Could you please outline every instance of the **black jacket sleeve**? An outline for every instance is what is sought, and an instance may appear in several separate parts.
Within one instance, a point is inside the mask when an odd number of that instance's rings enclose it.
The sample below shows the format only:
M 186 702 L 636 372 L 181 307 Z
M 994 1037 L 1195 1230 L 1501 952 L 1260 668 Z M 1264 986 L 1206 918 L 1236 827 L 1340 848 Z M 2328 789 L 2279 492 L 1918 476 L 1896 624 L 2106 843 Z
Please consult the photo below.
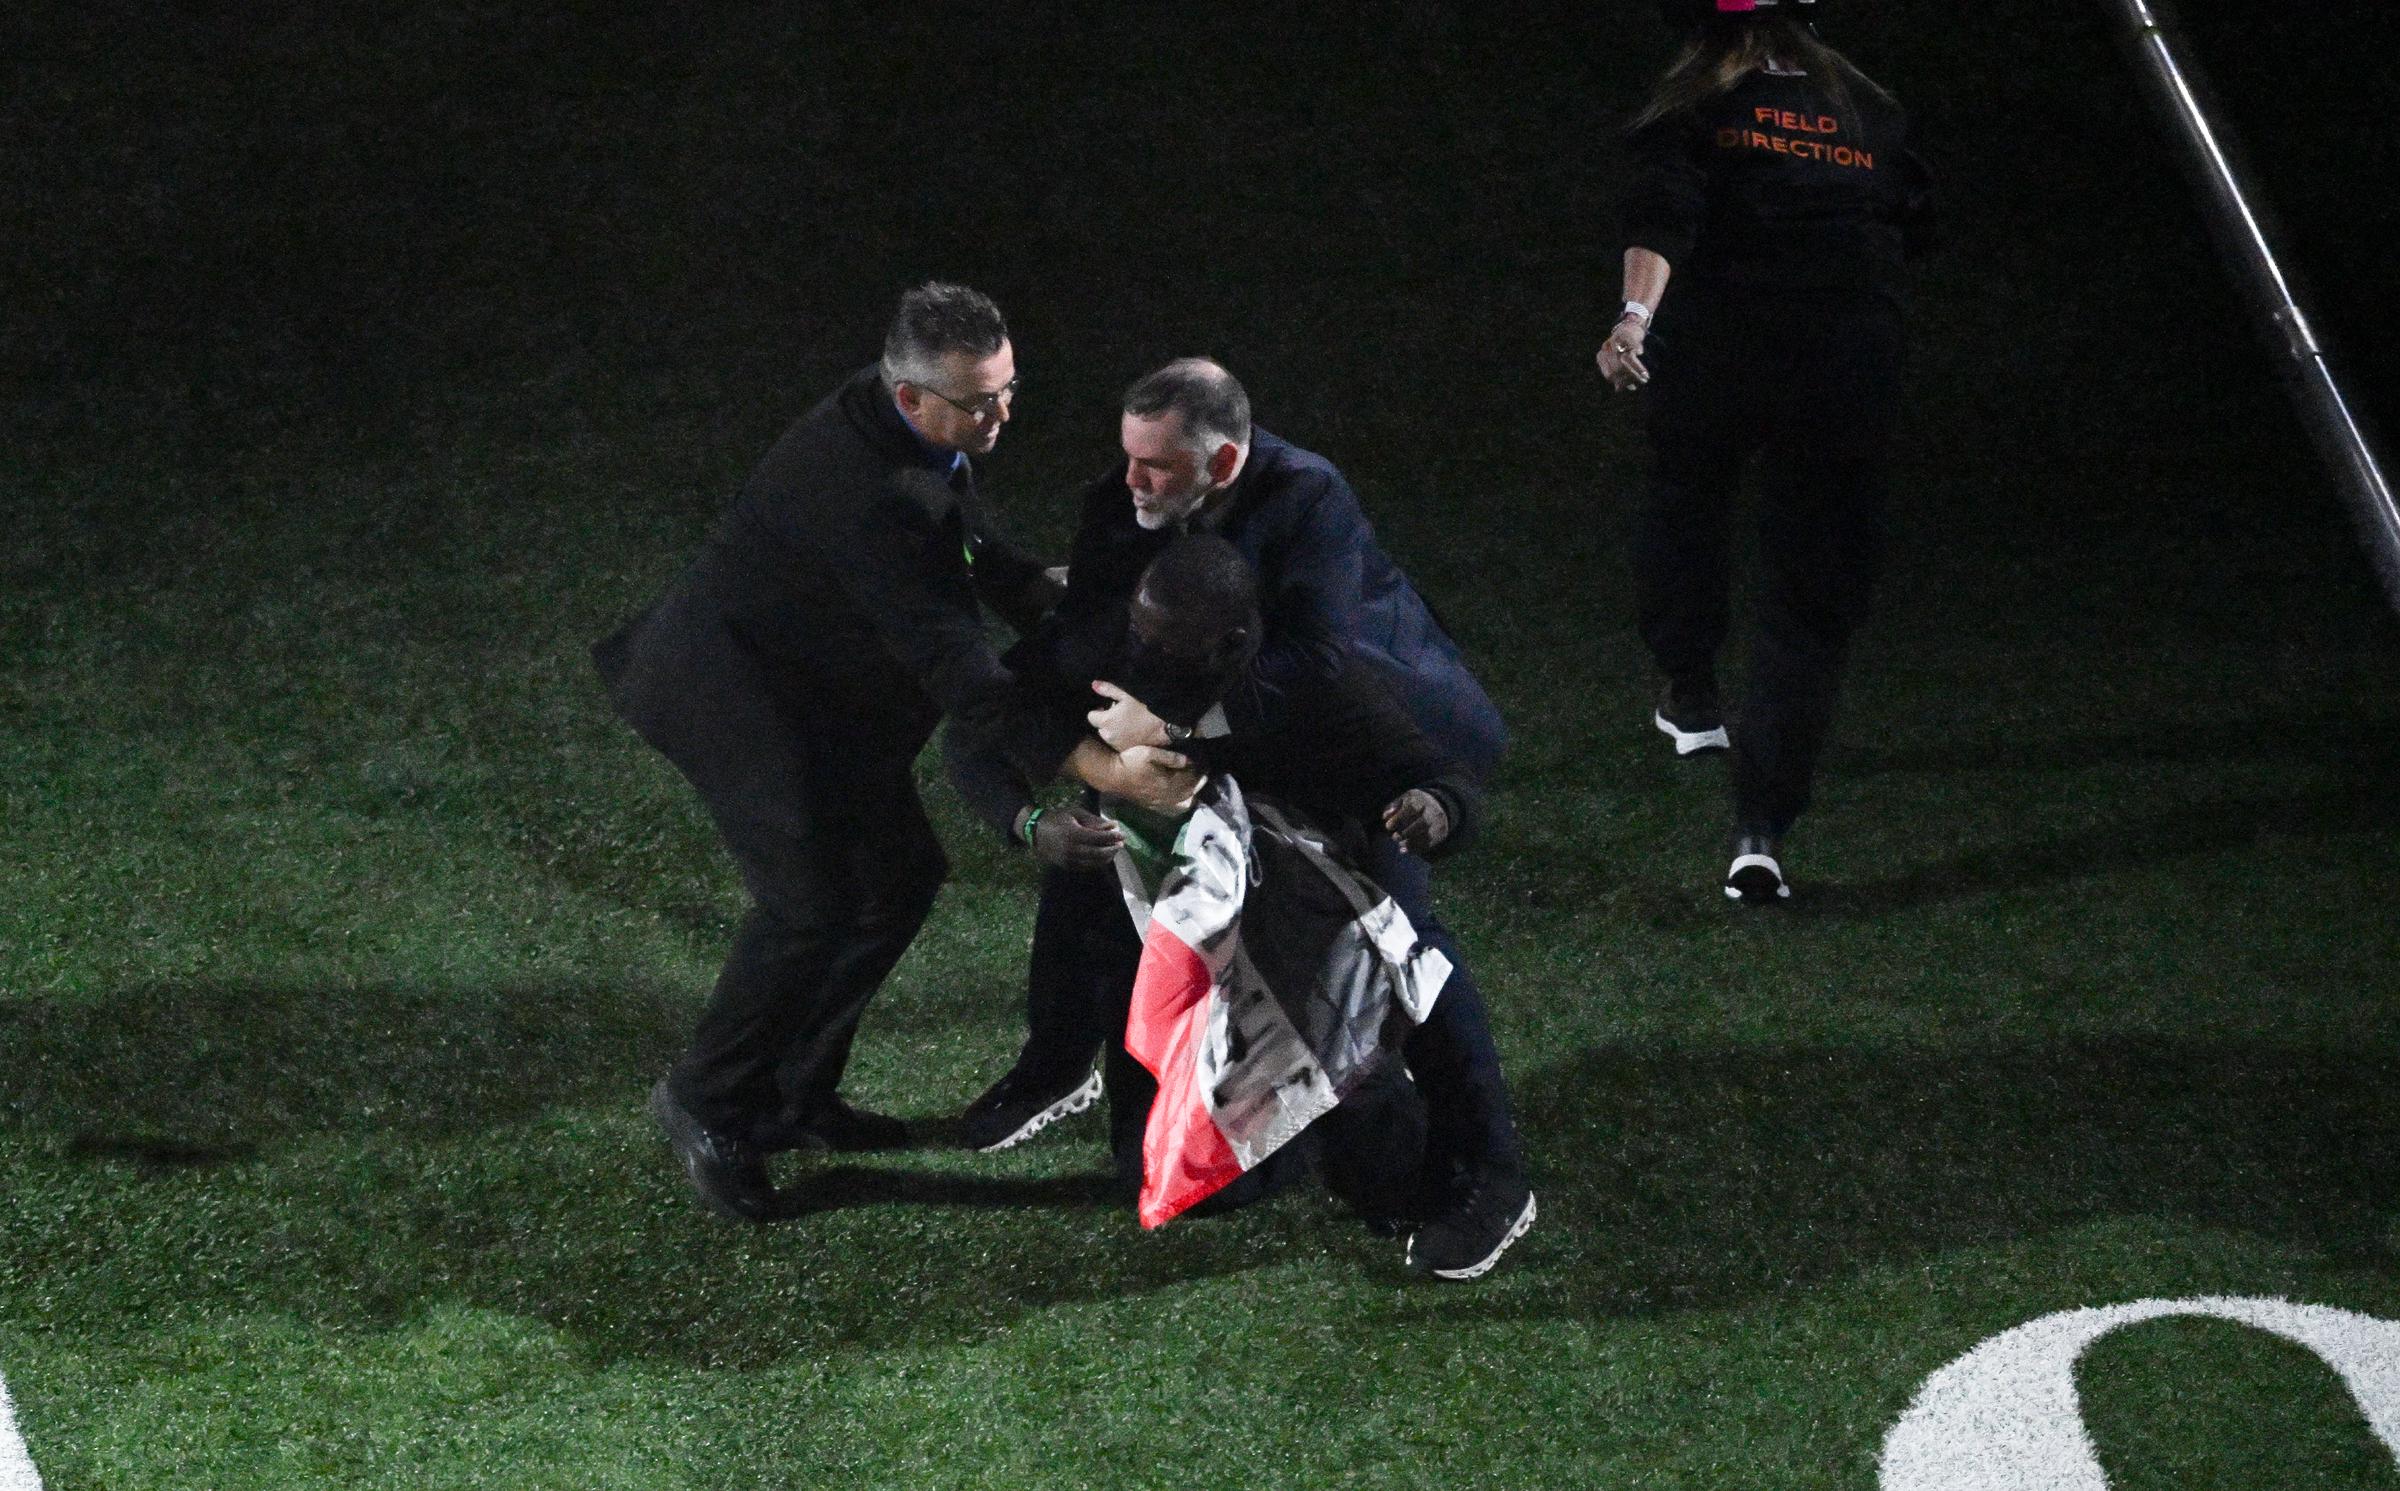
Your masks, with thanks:
M 1913 125 L 1903 136 L 1910 142 L 1900 155 L 1897 178 L 1895 212 L 1902 235 L 1904 253 L 1911 261 L 1923 258 L 1939 244 L 1940 228 L 1934 173 L 1915 146 Z
M 1095 667 L 1088 658 L 1091 649 L 1068 619 L 1054 613 L 1007 651 L 1001 660 L 1013 678 L 1019 705 L 1037 713 L 1065 744 L 1060 761 L 1090 733 L 1083 715 L 1100 700 L 1087 686 Z M 970 810 L 1013 844 L 1016 815 L 1034 803 L 1051 776 L 1031 776 L 985 731 L 968 721 L 953 720 L 942 735 L 945 770 Z
M 1001 533 L 980 505 L 967 512 L 966 555 L 977 594 L 988 608 L 1021 635 L 1031 631 L 1062 596 L 1062 588 L 1048 576 L 1046 562 Z
M 1387 740 L 1388 768 L 1373 824 L 1380 830 L 1380 809 L 1410 789 L 1423 789 L 1440 801 L 1450 826 L 1445 839 L 1428 852 L 1428 858 L 1443 858 L 1468 846 L 1481 834 L 1485 809 L 1479 780 L 1469 768 L 1443 754 L 1394 702 L 1386 719 L 1392 734 Z
M 1484 805 L 1476 773 L 1444 752 L 1413 720 L 1390 690 L 1365 664 L 1352 662 L 1323 696 L 1330 708 L 1325 718 L 1308 722 L 1308 738 L 1337 759 L 1347 755 L 1357 763 L 1349 772 L 1365 788 L 1357 810 L 1372 832 L 1381 832 L 1382 810 L 1406 791 L 1421 787 L 1440 800 L 1450 824 L 1448 836 L 1428 853 L 1431 858 L 1443 858 L 1467 846 L 1480 832 Z
M 1245 782 L 1319 817 L 1350 822 L 1369 834 L 1382 833 L 1382 812 L 1389 803 L 1411 788 L 1425 788 L 1441 801 L 1452 828 L 1431 857 L 1442 857 L 1466 846 L 1479 833 L 1485 805 L 1474 771 L 1448 755 L 1416 725 L 1388 687 L 1363 660 L 1349 659 L 1330 683 L 1295 698 L 1288 730 L 1272 734 L 1230 737 L 1209 759 Z
M 1015 834 L 1017 815 L 1036 801 L 1034 789 L 1007 754 L 978 733 L 954 724 L 943 733 L 943 755 L 946 774 L 972 812 L 1012 844 L 1020 843 Z
M 832 568 L 836 579 L 887 645 L 951 721 L 989 738 L 1029 780 L 1048 781 L 1072 750 L 1078 733 L 1062 729 L 1001 663 L 986 634 L 963 558 L 967 529 L 950 489 L 931 472 L 911 471 L 898 475 L 864 505 L 846 542 L 833 546 L 843 559 Z
M 1708 172 L 1699 131 L 1688 117 L 1678 114 L 1654 122 L 1633 135 L 1634 175 L 1621 207 L 1621 225 L 1625 246 L 1646 248 L 1678 266 L 1688 259 L 1708 212 Z

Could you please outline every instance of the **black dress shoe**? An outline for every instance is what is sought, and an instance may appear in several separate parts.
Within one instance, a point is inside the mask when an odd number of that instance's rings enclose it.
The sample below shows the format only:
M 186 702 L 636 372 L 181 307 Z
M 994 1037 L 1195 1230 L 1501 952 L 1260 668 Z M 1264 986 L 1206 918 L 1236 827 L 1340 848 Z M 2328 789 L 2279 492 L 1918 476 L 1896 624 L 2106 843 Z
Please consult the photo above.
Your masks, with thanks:
M 913 1140 L 909 1129 L 903 1120 L 858 1109 L 836 1096 L 806 1119 L 791 1126 L 784 1136 L 790 1141 L 777 1147 L 820 1153 L 841 1153 L 911 1148 Z
M 707 1129 L 674 1098 L 664 1078 L 651 1089 L 649 1110 L 666 1134 L 675 1153 L 703 1204 L 711 1211 L 736 1220 L 765 1223 L 779 1214 L 777 1198 L 760 1151 L 748 1141 Z

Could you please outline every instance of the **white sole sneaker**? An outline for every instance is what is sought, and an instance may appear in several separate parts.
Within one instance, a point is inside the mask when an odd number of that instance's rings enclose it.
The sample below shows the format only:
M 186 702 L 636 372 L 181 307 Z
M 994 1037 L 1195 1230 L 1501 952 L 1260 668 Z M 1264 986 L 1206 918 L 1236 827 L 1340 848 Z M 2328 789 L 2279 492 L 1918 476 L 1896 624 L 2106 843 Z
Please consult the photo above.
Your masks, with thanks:
M 1535 1220 L 1537 1212 L 1536 1197 L 1529 1192 L 1522 1209 L 1510 1228 L 1489 1254 L 1474 1263 L 1459 1269 L 1435 1269 L 1430 1271 L 1435 1277 L 1456 1281 L 1475 1279 L 1490 1271 L 1513 1243 L 1529 1231 Z
M 1086 1111 L 1098 1101 L 1103 1092 L 1102 1075 L 1096 1068 L 1080 1086 L 1032 1115 L 1014 1131 L 993 1143 L 983 1146 L 979 1152 L 993 1153 L 1009 1149 L 1030 1139 L 1058 1120 Z
M 1727 899 L 1756 903 L 1774 899 L 1789 899 L 1791 891 L 1775 858 L 1766 854 L 1751 853 L 1738 856 L 1729 867 L 1723 889 Z
M 1672 723 L 1660 712 L 1654 712 L 1653 722 L 1656 728 L 1674 741 L 1677 756 L 1682 757 L 1706 751 L 1729 749 L 1730 742 L 1727 730 L 1721 725 L 1711 730 L 1696 732 L 1684 731 Z

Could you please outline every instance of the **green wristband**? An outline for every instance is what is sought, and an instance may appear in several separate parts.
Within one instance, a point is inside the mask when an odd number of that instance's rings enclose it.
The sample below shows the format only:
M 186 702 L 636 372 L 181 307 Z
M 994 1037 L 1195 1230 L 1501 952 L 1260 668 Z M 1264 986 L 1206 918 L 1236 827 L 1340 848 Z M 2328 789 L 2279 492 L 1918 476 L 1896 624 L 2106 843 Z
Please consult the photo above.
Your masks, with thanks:
M 1040 807 L 1035 807 L 1026 818 L 1021 832 L 1025 843 L 1030 849 L 1035 841 L 1035 829 L 1045 810 Z

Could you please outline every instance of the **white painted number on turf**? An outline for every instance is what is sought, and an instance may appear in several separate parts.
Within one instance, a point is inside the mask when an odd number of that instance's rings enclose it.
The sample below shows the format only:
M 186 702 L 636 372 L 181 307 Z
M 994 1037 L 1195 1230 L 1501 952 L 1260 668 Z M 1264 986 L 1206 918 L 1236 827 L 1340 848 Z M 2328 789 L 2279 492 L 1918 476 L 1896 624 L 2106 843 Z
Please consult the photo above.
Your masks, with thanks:
M 15 1424 L 13 1410 L 4 1378 L 0 1378 L 0 1491 L 41 1491 L 41 1481 Z
M 2289 1339 L 2316 1354 L 2341 1377 L 2379 1441 L 2400 1460 L 2400 1323 L 2327 1307 L 2263 1298 L 2204 1298 L 2147 1301 L 2051 1314 L 1995 1336 L 1930 1377 L 1885 1441 L 1879 1482 L 1884 1491 L 2105 1491 L 2107 1481 L 2084 1423 L 2072 1375 L 2076 1361 L 2095 1341 L 2123 1326 L 2166 1317 L 2205 1317 L 2232 1321 Z

